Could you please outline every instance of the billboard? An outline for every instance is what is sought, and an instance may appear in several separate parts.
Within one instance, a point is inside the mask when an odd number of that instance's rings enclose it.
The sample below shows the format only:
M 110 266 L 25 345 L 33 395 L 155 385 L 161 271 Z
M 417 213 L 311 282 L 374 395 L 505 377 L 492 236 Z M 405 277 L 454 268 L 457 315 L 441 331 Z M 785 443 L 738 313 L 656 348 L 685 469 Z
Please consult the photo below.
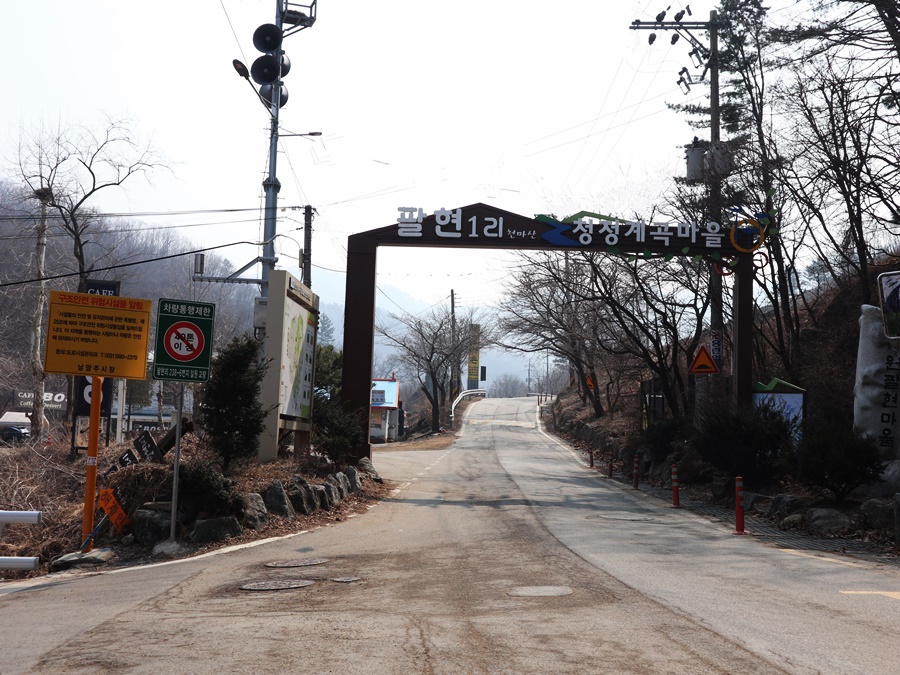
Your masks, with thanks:
M 261 399 L 264 408 L 269 411 L 266 420 L 266 428 L 260 442 L 259 461 L 271 461 L 277 457 L 279 441 L 282 432 L 299 432 L 294 437 L 295 447 L 306 443 L 311 425 L 315 354 L 318 319 L 318 298 L 294 276 L 283 270 L 275 270 L 270 273 L 268 295 L 264 313 L 258 307 L 257 323 L 263 323 L 265 354 L 270 359 L 262 386 Z

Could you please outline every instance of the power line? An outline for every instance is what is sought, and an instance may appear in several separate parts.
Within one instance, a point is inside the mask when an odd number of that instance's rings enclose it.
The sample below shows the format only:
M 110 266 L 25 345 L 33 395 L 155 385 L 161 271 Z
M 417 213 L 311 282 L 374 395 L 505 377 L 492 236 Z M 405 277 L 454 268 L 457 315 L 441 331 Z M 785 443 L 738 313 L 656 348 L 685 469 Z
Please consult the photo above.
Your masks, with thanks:
M 153 258 L 145 260 L 124 263 L 91 269 L 90 272 L 94 273 L 135 266 L 199 253 L 203 253 L 227 247 L 238 245 L 250 245 L 258 247 L 262 245 L 260 242 L 240 241 L 221 245 Z M 81 272 L 68 273 L 3 283 L 0 284 L 0 288 L 16 286 L 39 282 L 80 276 Z
M 91 217 L 104 218 L 147 217 L 155 217 L 189 215 L 229 213 L 236 213 L 264 211 L 266 207 L 255 207 L 253 208 L 215 209 L 207 209 L 172 211 L 117 212 L 84 212 Z M 22 215 L 18 216 L 0 216 L 0 222 L 30 221 L 38 219 L 38 215 Z M 300 209 L 302 206 L 278 206 L 277 209 L 294 210 Z M 62 219 L 62 216 L 48 213 L 47 220 L 55 220 Z
M 100 233 L 112 235 L 123 233 L 169 230 L 197 227 L 216 226 L 236 224 L 253 223 L 258 222 L 258 218 L 247 219 L 228 221 L 220 221 L 204 223 L 195 223 L 174 225 L 158 226 L 143 226 L 131 228 L 114 228 Z M 36 234 L 31 234 L 22 233 L 13 235 L 0 235 L 0 241 L 5 240 L 32 239 L 36 237 Z M 48 232 L 44 236 L 49 237 L 72 237 L 71 233 L 65 231 L 61 232 Z M 92 234 L 96 233 L 96 230 L 91 230 Z

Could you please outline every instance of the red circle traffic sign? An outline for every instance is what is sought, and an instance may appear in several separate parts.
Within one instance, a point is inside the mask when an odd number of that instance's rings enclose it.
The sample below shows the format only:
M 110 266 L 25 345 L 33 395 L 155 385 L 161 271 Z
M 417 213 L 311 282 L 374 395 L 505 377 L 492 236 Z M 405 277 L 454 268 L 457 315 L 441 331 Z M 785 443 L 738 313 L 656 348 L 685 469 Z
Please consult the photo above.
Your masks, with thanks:
M 180 362 L 187 362 L 195 359 L 203 352 L 204 344 L 204 338 L 203 333 L 197 325 L 187 321 L 179 321 L 170 326 L 166 331 L 164 338 L 164 345 L 167 355 Z

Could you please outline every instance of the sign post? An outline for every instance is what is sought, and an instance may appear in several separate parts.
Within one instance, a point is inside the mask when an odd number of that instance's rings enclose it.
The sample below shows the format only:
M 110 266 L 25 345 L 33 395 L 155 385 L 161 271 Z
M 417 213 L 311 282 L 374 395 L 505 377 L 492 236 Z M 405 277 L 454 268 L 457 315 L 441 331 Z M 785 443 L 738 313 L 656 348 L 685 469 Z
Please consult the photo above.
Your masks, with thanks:
M 153 378 L 157 380 L 179 381 L 179 388 L 176 427 L 170 531 L 170 540 L 174 541 L 176 536 L 181 433 L 185 382 L 208 382 L 210 373 L 215 311 L 215 304 L 160 298 L 158 306 L 156 346 L 154 360 Z
M 51 291 L 50 297 L 44 369 L 47 373 L 71 375 L 91 375 L 91 397 L 89 439 L 86 460 L 86 474 L 82 550 L 91 550 L 95 507 L 97 463 L 99 443 L 101 408 L 101 391 L 104 378 L 145 379 L 151 308 L 150 300 L 57 291 Z

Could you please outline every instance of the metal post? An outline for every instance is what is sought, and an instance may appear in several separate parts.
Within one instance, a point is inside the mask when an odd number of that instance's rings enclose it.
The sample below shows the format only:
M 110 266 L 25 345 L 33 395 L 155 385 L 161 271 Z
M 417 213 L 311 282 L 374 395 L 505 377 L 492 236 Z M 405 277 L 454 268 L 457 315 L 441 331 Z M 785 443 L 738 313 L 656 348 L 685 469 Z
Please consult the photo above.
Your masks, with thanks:
M 678 474 L 678 465 L 673 463 L 671 467 L 671 476 L 672 494 L 673 508 L 680 508 L 680 490 Z
M 183 409 L 184 391 L 184 381 L 180 382 L 177 411 L 174 464 L 173 467 L 173 485 L 171 505 L 170 534 L 170 539 L 174 542 L 176 533 L 177 521 L 178 490 L 181 447 L 181 425 Z
M 312 255 L 311 251 L 312 245 L 312 206 L 307 204 L 304 208 L 304 254 L 302 274 L 302 279 L 303 283 L 307 288 L 311 288 L 311 259 Z
M 743 535 L 748 533 L 745 530 L 745 517 L 743 499 L 743 480 L 741 476 L 737 476 L 735 480 L 735 512 L 736 526 L 733 534 L 738 535 Z
M 86 477 L 83 516 L 83 534 L 82 541 L 86 541 L 82 548 L 83 552 L 89 552 L 92 547 L 91 535 L 94 528 L 94 520 L 97 472 L 97 462 L 100 432 L 102 388 L 104 377 L 93 375 L 91 379 L 91 397 L 89 437 L 86 459 Z
M 268 175 L 263 183 L 265 194 L 265 202 L 262 267 L 261 274 L 261 297 L 268 297 L 268 282 L 269 276 L 275 265 L 275 247 L 274 242 L 277 226 L 277 196 L 281 186 L 276 176 L 279 121 L 280 97 L 282 81 L 280 74 L 280 63 L 284 52 L 280 48 L 272 54 L 279 60 L 279 76 L 272 84 L 272 93 L 270 107 L 270 115 L 271 119 L 270 130 Z M 276 12 L 275 25 L 281 30 L 283 25 L 281 8 L 283 0 L 276 0 Z
M 720 142 L 720 126 L 719 72 L 717 12 L 713 9 L 710 13 L 709 29 L 710 39 L 710 55 L 709 60 L 710 82 L 710 138 L 709 159 L 710 195 L 709 214 L 710 220 L 722 226 L 722 182 L 718 170 L 717 153 Z M 708 265 L 710 273 L 710 319 L 711 341 L 717 336 L 722 339 L 724 326 L 723 309 L 723 278 L 715 271 L 715 261 L 709 261 Z M 722 374 L 721 347 L 711 350 L 713 360 Z M 722 385 L 722 378 L 718 378 L 713 384 L 716 396 L 721 396 L 726 389 Z

